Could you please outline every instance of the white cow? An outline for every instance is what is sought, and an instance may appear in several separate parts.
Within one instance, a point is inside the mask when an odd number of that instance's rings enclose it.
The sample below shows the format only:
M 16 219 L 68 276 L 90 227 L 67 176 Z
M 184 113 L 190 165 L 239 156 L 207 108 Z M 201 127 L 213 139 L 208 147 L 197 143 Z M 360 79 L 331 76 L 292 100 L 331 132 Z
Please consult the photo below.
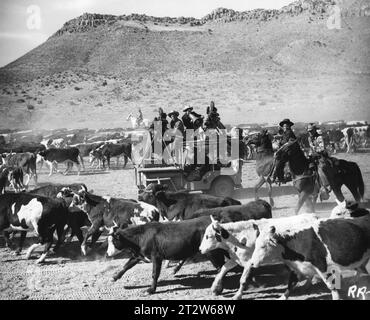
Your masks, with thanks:
M 212 223 L 206 230 L 201 244 L 199 249 L 202 254 L 218 248 L 226 250 L 230 256 L 230 260 L 228 260 L 217 275 L 212 285 L 212 292 L 219 295 L 222 291 L 222 280 L 229 270 L 233 269 L 237 265 L 244 267 L 244 271 L 240 280 L 240 287 L 237 293 L 235 294 L 234 299 L 241 299 L 245 284 L 250 271 L 250 261 L 255 249 L 255 244 L 260 232 L 271 225 L 278 225 L 281 227 L 290 228 L 292 231 L 302 229 L 302 227 L 307 226 L 311 224 L 319 218 L 312 214 L 304 214 L 287 218 L 271 219 L 251 220 L 224 224 L 220 224 L 211 217 Z M 263 264 L 270 264 L 278 262 L 282 262 L 281 256 L 278 252 L 268 257 Z
M 241 286 L 246 282 L 252 269 L 258 268 L 267 258 L 281 254 L 284 263 L 291 270 L 288 287 L 284 298 L 288 298 L 290 293 L 300 279 L 312 279 L 319 276 L 331 292 L 333 300 L 339 299 L 339 290 L 341 283 L 341 276 L 345 270 L 355 271 L 368 274 L 366 266 L 370 258 L 370 214 L 354 219 L 321 219 L 304 224 L 298 228 L 294 225 L 282 225 L 277 221 L 262 230 L 255 244 L 255 249 L 248 265 L 244 270 L 241 281 Z

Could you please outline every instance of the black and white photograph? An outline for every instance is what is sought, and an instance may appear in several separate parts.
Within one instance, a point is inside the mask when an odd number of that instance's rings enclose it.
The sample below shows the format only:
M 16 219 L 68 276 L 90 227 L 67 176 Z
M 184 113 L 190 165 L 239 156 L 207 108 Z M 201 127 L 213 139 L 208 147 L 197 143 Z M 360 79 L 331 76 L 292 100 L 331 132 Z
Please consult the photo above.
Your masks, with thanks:
M 235 300 L 370 300 L 370 0 L 19 0 L 2 0 L 0 4 L 0 300 L 119 300 L 133 303 L 125 313 L 134 316 L 218 315 L 227 319 L 249 305 Z M 177 301 L 176 309 L 164 302 Z

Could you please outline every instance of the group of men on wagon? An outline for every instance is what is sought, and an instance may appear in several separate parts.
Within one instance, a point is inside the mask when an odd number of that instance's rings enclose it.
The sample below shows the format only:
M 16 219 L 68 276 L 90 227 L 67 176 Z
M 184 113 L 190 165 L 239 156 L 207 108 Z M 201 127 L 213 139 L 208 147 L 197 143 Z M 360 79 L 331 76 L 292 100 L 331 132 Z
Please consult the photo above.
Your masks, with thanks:
M 180 120 L 180 114 L 178 111 L 174 110 L 166 114 L 161 107 L 158 111 L 158 117 L 155 117 L 153 122 L 150 127 L 150 130 L 154 130 L 155 122 L 162 122 L 162 127 L 163 133 L 168 129 L 175 129 L 185 135 L 185 130 L 193 130 L 195 131 L 201 128 L 205 131 L 209 129 L 225 129 L 225 127 L 220 120 L 220 116 L 214 102 L 212 100 L 210 104 L 206 111 L 206 119 L 204 116 L 200 115 L 194 111 L 193 107 L 187 105 L 183 110 L 183 115 Z M 167 120 L 167 117 L 171 119 L 169 123 Z
M 187 106 L 182 110 L 183 114 L 181 118 L 179 112 L 174 110 L 166 114 L 161 107 L 159 108 L 158 115 L 154 120 L 149 129 L 153 142 L 155 138 L 155 124 L 161 123 L 162 128 L 161 137 L 164 138 L 168 129 L 172 135 L 171 139 L 163 139 L 163 148 L 172 144 L 171 151 L 183 151 L 182 145 L 183 147 L 186 137 L 186 130 L 194 130 L 194 132 L 201 130 L 205 132 L 211 129 L 216 130 L 224 130 L 225 127 L 221 121 L 220 116 L 214 102 L 212 101 L 206 111 L 206 117 L 199 114 L 194 111 L 193 107 Z M 325 144 L 324 139 L 319 129 L 312 123 L 307 126 L 308 138 L 308 142 L 310 147 L 309 156 L 325 150 Z M 279 123 L 279 147 L 285 145 L 286 143 L 296 141 L 297 138 L 292 129 L 294 123 L 289 119 L 285 119 Z M 287 182 L 283 171 L 278 171 L 275 179 L 280 182 Z M 170 117 L 170 121 L 166 120 Z

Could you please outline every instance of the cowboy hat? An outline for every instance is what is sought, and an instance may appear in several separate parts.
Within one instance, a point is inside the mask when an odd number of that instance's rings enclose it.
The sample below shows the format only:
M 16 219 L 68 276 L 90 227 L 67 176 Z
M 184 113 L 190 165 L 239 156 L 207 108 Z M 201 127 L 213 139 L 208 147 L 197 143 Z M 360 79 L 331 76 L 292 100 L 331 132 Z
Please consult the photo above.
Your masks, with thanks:
M 308 125 L 307 130 L 308 131 L 318 130 L 317 129 L 317 127 L 312 123 Z
M 291 119 L 283 119 L 285 120 L 281 121 L 279 125 L 280 125 L 281 128 L 284 124 L 286 124 L 290 126 L 290 127 L 294 125 L 294 123 L 289 120 Z
M 175 111 L 171 111 L 168 115 L 170 117 L 173 115 L 179 116 L 179 112 Z
M 186 106 L 183 110 L 183 112 L 190 111 L 194 110 L 192 109 L 194 108 L 190 106 Z

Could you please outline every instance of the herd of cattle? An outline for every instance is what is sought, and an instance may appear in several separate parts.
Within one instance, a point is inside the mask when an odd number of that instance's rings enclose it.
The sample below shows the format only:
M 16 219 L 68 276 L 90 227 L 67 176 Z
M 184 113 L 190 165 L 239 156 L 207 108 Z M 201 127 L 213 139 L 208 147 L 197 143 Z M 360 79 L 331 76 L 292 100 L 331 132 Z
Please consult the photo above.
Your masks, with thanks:
M 345 202 L 339 203 L 328 219 L 321 219 L 314 214 L 307 214 L 285 218 L 273 218 L 272 208 L 266 201 L 258 200 L 242 205 L 239 201 L 229 198 L 222 198 L 204 194 L 168 191 L 165 185 L 151 184 L 139 195 L 138 200 L 97 196 L 83 184 L 62 185 L 50 184 L 37 189 L 37 165 L 42 166 L 44 162 L 50 167 L 49 175 L 58 170 L 58 164 L 65 163 L 67 167 L 63 174 L 68 174 L 74 163 L 80 173 L 80 165 L 84 169 L 83 158 L 89 156 L 90 165 L 96 165 L 99 169 L 107 163 L 109 169 L 111 157 L 124 157 L 124 167 L 131 156 L 131 141 L 121 138 L 102 141 L 65 145 L 63 138 L 19 145 L 2 145 L 0 149 L 0 228 L 7 247 L 14 249 L 16 254 L 21 254 L 27 233 L 33 231 L 38 235 L 38 241 L 27 250 L 26 257 L 30 258 L 35 249 L 45 246 L 37 263 L 43 263 L 54 242 L 54 232 L 57 240 L 53 250 L 57 252 L 59 247 L 72 240 L 75 235 L 81 246 L 81 255 L 87 255 L 96 249 L 95 244 L 104 233 L 103 243 L 108 257 L 120 256 L 120 252 L 129 252 L 130 257 L 121 271 L 114 275 L 113 281 L 120 279 L 126 271 L 141 262 L 151 262 L 153 266 L 153 278 L 149 293 L 155 293 L 163 260 L 178 262 L 173 272 L 177 273 L 184 263 L 199 253 L 204 254 L 218 271 L 211 289 L 214 294 L 222 294 L 223 280 L 228 271 L 239 265 L 243 268 L 239 289 L 235 295 L 237 299 L 241 298 L 248 282 L 253 278 L 254 271 L 263 264 L 282 263 L 289 267 L 290 273 L 287 290 L 281 298 L 288 298 L 298 281 L 304 278 L 310 283 L 315 277 L 321 279 L 331 291 L 334 299 L 339 297 L 337 289 L 327 278 L 334 268 L 355 270 L 361 273 L 367 273 L 366 266 L 370 258 L 370 212 L 355 205 L 348 207 Z M 36 189 L 25 191 L 31 179 L 35 181 Z M 10 183 L 16 193 L 4 191 Z M 16 233 L 20 233 L 18 245 L 13 244 Z M 27 175 L 26 182 L 22 179 Z
M 148 292 L 152 295 L 156 290 L 163 260 L 179 262 L 174 269 L 175 274 L 187 260 L 191 259 L 200 252 L 206 256 L 218 271 L 212 287 L 213 294 L 221 294 L 223 287 L 223 279 L 228 271 L 239 265 L 243 268 L 239 289 L 235 295 L 237 299 L 241 298 L 248 282 L 253 276 L 253 272 L 263 264 L 284 263 L 290 270 L 288 287 L 282 298 L 288 298 L 298 280 L 305 278 L 309 282 L 314 278 L 320 278 L 331 291 L 334 299 L 339 297 L 337 289 L 327 278 L 333 267 L 367 273 L 366 266 L 370 258 L 370 217 L 369 212 L 354 205 L 348 207 L 345 202 L 341 203 L 333 210 L 330 219 L 321 219 L 312 213 L 285 218 L 273 218 L 271 206 L 263 200 L 257 200 L 243 205 L 238 201 L 231 198 L 222 198 L 204 194 L 168 191 L 165 185 L 151 184 L 139 195 L 138 200 L 130 199 L 103 197 L 93 194 L 84 184 L 62 185 L 54 185 L 50 184 L 28 192 L 14 193 L 6 193 L 0 196 L 0 227 L 7 246 L 15 250 L 16 254 L 20 254 L 28 231 L 34 231 L 38 236 L 39 241 L 27 249 L 26 258 L 30 258 L 35 249 L 44 245 L 44 249 L 36 263 L 43 263 L 52 245 L 56 231 L 57 241 L 53 250 L 57 252 L 59 247 L 76 236 L 81 246 L 81 255 L 88 255 L 95 250 L 94 245 L 104 232 L 107 236 L 100 247 L 104 246 L 108 257 L 120 256 L 121 252 L 129 253 L 130 257 L 121 271 L 114 275 L 113 280 L 117 281 L 128 270 L 140 262 L 151 262 L 153 266 L 152 284 Z M 14 234 L 21 232 L 18 245 L 13 246 Z
M 96 164 L 96 168 L 105 168 L 105 163 L 107 163 L 109 170 L 112 157 L 116 157 L 118 166 L 120 156 L 124 158 L 124 168 L 131 157 L 131 142 L 126 139 L 119 139 L 103 141 L 99 141 L 91 143 L 84 143 L 66 146 L 62 143 L 64 139 L 44 140 L 40 144 L 30 143 L 25 143 L 16 146 L 12 145 L 5 145 L 0 148 L 0 194 L 5 191 L 5 187 L 9 185 L 17 192 L 27 188 L 32 177 L 36 186 L 37 184 L 37 164 L 40 170 L 45 162 L 49 168 L 49 176 L 58 171 L 58 164 L 66 164 L 66 169 L 63 174 L 67 174 L 75 164 L 77 168 L 78 174 L 80 174 L 81 166 L 84 171 L 85 169 L 83 157 L 89 156 L 91 168 Z M 28 176 L 26 182 L 23 181 L 24 174 Z

